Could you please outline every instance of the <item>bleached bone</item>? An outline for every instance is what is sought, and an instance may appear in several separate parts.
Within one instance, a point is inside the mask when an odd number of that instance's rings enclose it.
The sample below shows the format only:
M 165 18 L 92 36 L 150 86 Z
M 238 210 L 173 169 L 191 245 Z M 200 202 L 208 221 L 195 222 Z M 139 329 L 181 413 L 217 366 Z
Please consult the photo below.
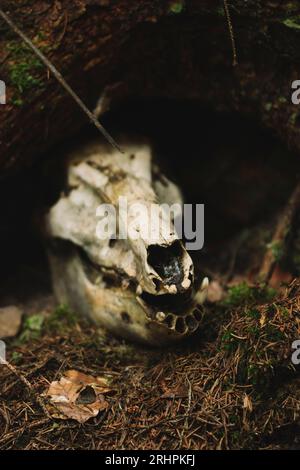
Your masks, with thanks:
M 90 316 L 96 323 L 121 336 L 157 345 L 179 339 L 194 332 L 198 327 L 201 320 L 195 293 L 193 264 L 175 230 L 170 213 L 164 212 L 157 228 L 156 238 L 152 237 L 153 232 L 142 232 L 143 224 L 155 224 L 150 208 L 155 204 L 164 203 L 182 205 L 181 191 L 153 166 L 150 146 L 144 142 L 120 142 L 126 153 L 121 155 L 104 143 L 93 142 L 80 148 L 68 157 L 68 175 L 66 191 L 46 215 L 46 226 L 49 242 L 49 256 L 55 293 L 59 301 L 66 303 L 79 312 Z M 112 240 L 99 237 L 97 210 L 104 203 L 110 203 L 116 210 L 120 229 L 127 233 L 128 238 Z M 137 220 L 132 217 L 128 222 L 133 230 L 126 232 L 125 213 L 119 202 L 121 196 L 127 198 L 128 206 L 140 201 L 145 209 Z M 207 286 L 205 280 L 199 296 L 203 299 Z M 138 239 L 135 232 L 141 234 Z
M 201 318 L 200 312 L 193 305 L 184 316 L 177 316 L 171 312 L 167 312 L 157 318 L 150 306 L 129 289 L 121 286 L 108 286 L 105 281 L 105 275 L 99 274 L 94 280 L 88 275 L 75 247 L 71 246 L 66 251 L 63 256 L 52 253 L 49 258 L 54 280 L 54 288 L 56 296 L 62 303 L 70 305 L 74 310 L 92 318 L 96 324 L 121 337 L 157 346 L 161 346 L 170 342 L 181 340 L 183 336 L 191 334 L 198 328 Z
M 57 203 L 51 210 L 48 217 L 48 231 L 51 236 L 69 240 L 84 248 L 91 260 L 100 266 L 111 267 L 136 279 L 142 290 L 155 295 L 181 292 L 190 288 L 193 280 L 193 266 L 192 261 L 182 244 L 168 215 L 161 211 L 161 218 L 157 217 L 151 218 L 154 209 L 159 210 L 157 204 L 161 203 L 152 186 L 151 171 L 151 151 L 149 145 L 137 146 L 123 146 L 127 152 L 123 155 L 106 145 L 97 143 L 91 145 L 81 153 L 76 152 L 70 165 L 68 181 L 70 192 Z M 127 233 L 128 239 L 118 240 L 114 247 L 110 247 L 110 239 L 99 239 L 96 233 L 97 222 L 96 213 L 100 204 L 109 203 L 115 207 L 122 225 L 126 216 L 118 205 L 119 197 L 126 197 L 129 207 L 136 203 L 142 203 L 146 210 L 136 219 L 129 217 L 128 224 L 131 228 Z M 164 254 L 169 249 L 171 262 L 174 259 L 174 283 L 171 276 L 166 278 L 151 265 L 151 259 Z M 152 232 L 148 234 L 143 232 L 143 224 L 151 229 L 156 236 L 152 238 Z

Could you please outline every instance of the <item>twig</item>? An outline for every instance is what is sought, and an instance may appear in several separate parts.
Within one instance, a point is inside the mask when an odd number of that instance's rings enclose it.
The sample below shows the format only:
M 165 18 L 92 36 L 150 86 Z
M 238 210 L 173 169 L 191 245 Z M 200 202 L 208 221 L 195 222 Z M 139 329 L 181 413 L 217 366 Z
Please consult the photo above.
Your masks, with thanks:
M 110 144 L 120 152 L 123 153 L 120 147 L 106 130 L 96 117 L 88 108 L 81 99 L 65 80 L 61 74 L 45 55 L 41 51 L 38 47 L 36 47 L 30 39 L 23 33 L 9 16 L 0 8 L 0 15 L 3 19 L 16 34 L 21 38 L 48 69 L 67 92 L 74 100 L 77 104 L 88 117 L 95 126 L 102 134 Z
M 188 422 L 190 415 L 191 404 L 192 396 L 192 388 L 191 383 L 187 378 L 188 386 L 189 384 L 188 397 L 187 410 L 185 414 L 185 419 L 182 431 L 180 436 L 180 440 L 179 449 L 183 448 L 182 447 L 183 440 L 184 434 L 188 429 Z
M 236 44 L 234 32 L 229 7 L 227 0 L 223 0 L 224 9 L 227 21 L 230 38 L 232 47 L 233 62 L 232 64 L 234 67 L 238 65 Z
M 280 216 L 272 238 L 272 240 L 266 253 L 263 260 L 259 274 L 259 279 L 264 282 L 268 283 L 271 278 L 278 259 L 284 254 L 285 246 L 297 212 L 300 208 L 300 180 L 294 190 L 288 202 Z
M 52 418 L 47 409 L 42 399 L 35 393 L 33 388 L 31 384 L 26 378 L 26 377 L 21 374 L 14 366 L 0 356 L 0 364 L 1 364 L 7 367 L 13 374 L 17 376 L 19 380 L 23 383 L 30 392 L 36 401 L 40 406 L 46 415 L 49 419 L 53 419 Z

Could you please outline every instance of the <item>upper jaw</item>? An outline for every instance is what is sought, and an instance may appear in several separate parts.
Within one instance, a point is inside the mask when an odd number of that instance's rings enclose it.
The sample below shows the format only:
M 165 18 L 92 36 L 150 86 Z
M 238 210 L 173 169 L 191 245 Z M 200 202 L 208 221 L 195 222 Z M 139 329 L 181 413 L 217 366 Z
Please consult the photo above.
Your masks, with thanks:
M 161 209 L 159 199 L 151 179 L 150 160 L 151 151 L 149 147 L 129 148 L 126 154 L 121 156 L 113 152 L 97 151 L 92 145 L 91 155 L 78 161 L 71 161 L 69 168 L 67 193 L 51 209 L 47 217 L 48 235 L 70 241 L 84 250 L 92 261 L 97 265 L 115 269 L 125 273 L 130 278 L 136 279 L 141 290 L 154 295 L 175 294 L 188 291 L 194 283 L 194 270 L 193 263 L 177 234 L 169 214 Z M 97 231 L 97 210 L 103 204 L 111 204 L 116 212 L 118 234 L 111 234 L 116 242 L 112 244 L 110 238 L 102 238 Z M 142 209 L 136 218 L 130 211 L 133 205 L 142 203 Z M 126 205 L 120 202 L 120 197 L 126 198 Z M 130 159 L 133 151 L 135 156 L 134 163 Z M 165 197 L 160 189 L 160 198 Z M 121 232 L 123 237 L 117 239 Z

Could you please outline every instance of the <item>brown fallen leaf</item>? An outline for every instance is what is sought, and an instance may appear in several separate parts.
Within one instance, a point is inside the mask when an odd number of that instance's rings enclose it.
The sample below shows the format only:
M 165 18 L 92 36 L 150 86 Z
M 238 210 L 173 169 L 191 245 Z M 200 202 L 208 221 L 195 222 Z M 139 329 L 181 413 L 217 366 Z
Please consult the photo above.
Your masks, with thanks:
M 98 415 L 99 411 L 106 409 L 109 405 L 102 395 L 111 391 L 107 380 L 103 377 L 94 377 L 75 370 L 68 370 L 60 380 L 51 383 L 46 395 L 50 397 L 50 412 L 53 417 L 64 419 L 70 418 L 74 419 L 80 423 L 84 423 L 89 419 Z
M 8 306 L 0 309 L 0 339 L 3 338 L 13 337 L 16 336 L 20 328 L 23 313 L 18 307 L 14 306 Z

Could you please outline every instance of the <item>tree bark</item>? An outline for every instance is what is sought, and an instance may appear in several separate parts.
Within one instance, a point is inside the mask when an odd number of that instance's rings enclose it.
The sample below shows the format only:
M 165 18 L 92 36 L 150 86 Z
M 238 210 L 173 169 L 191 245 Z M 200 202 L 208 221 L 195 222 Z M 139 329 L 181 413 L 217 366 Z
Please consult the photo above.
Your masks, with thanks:
M 235 110 L 243 114 L 253 116 L 265 126 L 271 128 L 292 149 L 300 152 L 300 110 L 291 101 L 291 82 L 300 78 L 300 6 L 296 0 L 270 1 L 239 0 L 229 3 L 238 55 L 238 66 L 232 68 L 232 55 L 230 38 L 222 0 L 141 0 L 137 1 L 127 0 L 10 0 L 1 2 L 1 6 L 54 64 L 89 107 L 93 108 L 105 86 L 114 86 L 113 105 L 129 97 L 162 97 L 178 99 L 196 99 L 216 110 Z M 28 165 L 56 143 L 71 136 L 86 123 L 86 118 L 64 90 L 6 25 L 0 21 L 0 79 L 7 83 L 7 105 L 0 105 L 0 171 L 2 175 Z

